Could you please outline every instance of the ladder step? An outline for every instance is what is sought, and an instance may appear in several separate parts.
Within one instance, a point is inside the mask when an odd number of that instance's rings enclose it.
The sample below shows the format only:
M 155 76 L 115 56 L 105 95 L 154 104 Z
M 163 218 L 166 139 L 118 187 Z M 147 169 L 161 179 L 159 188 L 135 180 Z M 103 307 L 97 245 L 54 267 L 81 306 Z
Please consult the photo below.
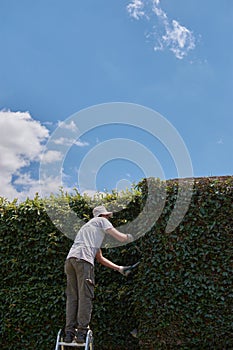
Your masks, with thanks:
M 87 344 L 85 343 L 76 343 L 74 342 L 70 343 L 62 342 L 58 342 L 58 345 L 73 347 L 83 347 Z

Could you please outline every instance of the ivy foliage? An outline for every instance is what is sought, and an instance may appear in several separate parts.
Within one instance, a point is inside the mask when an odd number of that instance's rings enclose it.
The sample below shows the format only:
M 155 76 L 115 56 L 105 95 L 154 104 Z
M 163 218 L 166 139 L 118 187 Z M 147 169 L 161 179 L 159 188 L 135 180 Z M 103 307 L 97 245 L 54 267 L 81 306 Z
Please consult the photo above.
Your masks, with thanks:
M 232 241 L 233 213 L 233 176 L 220 178 L 207 178 L 195 179 L 192 198 L 186 215 L 174 231 L 167 233 L 166 226 L 177 198 L 178 180 L 164 182 L 153 179 L 152 203 L 151 212 L 155 211 L 161 197 L 166 189 L 165 205 L 158 218 L 145 234 L 134 242 L 125 246 L 108 248 L 108 240 L 102 254 L 119 265 L 129 265 L 141 260 L 139 268 L 126 278 L 118 273 L 97 264 L 95 269 L 96 283 L 94 307 L 91 327 L 94 333 L 95 349 L 109 350 L 170 349 L 233 349 L 233 309 Z M 60 196 L 42 199 L 37 196 L 22 203 L 10 202 L 3 198 L 0 199 L 1 266 L 2 275 L 1 290 L 1 350 L 12 350 L 16 348 L 45 350 L 54 349 L 58 330 L 65 325 L 65 286 L 64 261 L 72 243 L 71 239 L 82 223 L 90 219 L 93 206 L 103 204 L 117 213 L 112 219 L 114 226 L 132 230 L 132 225 L 127 225 L 138 217 L 146 204 L 148 195 L 146 179 L 130 190 L 120 194 L 114 191 L 104 196 L 100 194 L 93 198 L 82 196 L 77 192 L 72 195 L 61 192 Z M 140 232 L 147 223 L 135 221 L 135 232 Z M 69 237 L 63 234 L 64 221 L 71 233 Z M 81 220 L 73 222 L 68 207 Z M 48 208 L 52 208 L 55 215 L 51 221 Z

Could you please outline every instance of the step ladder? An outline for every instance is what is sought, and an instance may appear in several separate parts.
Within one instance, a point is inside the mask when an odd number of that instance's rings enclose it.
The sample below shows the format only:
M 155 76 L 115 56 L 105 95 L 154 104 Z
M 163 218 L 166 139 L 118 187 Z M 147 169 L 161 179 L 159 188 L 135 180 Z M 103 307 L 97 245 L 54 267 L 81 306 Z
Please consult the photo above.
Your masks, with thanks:
M 60 329 L 57 335 L 55 350 L 70 350 L 70 348 L 81 348 L 85 350 L 94 350 L 93 339 L 93 334 L 91 330 L 90 329 L 88 330 L 85 343 L 78 343 L 74 341 L 71 343 L 67 343 L 63 341 L 63 333 L 62 329 Z

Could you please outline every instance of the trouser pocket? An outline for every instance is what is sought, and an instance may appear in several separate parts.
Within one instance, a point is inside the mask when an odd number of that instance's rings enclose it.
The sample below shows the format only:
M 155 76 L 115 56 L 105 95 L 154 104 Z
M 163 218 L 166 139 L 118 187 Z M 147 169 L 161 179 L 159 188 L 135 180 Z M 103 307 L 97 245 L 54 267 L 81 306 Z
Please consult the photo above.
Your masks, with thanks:
M 94 285 L 92 281 L 93 280 L 87 279 L 85 281 L 85 292 L 86 296 L 92 299 L 94 298 Z
M 85 295 L 89 298 L 93 299 L 94 297 L 94 289 L 95 285 L 94 276 L 94 268 L 91 264 L 85 263 L 84 269 L 85 287 Z

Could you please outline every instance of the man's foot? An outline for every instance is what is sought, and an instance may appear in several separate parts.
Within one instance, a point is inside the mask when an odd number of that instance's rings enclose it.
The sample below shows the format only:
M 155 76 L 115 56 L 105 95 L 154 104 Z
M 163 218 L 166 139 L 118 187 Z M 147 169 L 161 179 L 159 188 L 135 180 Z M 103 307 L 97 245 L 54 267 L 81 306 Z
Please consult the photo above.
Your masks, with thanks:
M 69 343 L 71 343 L 72 342 L 74 338 L 74 334 L 71 332 L 67 331 L 64 339 L 64 342 Z
M 80 330 L 78 330 L 76 334 L 76 337 L 75 338 L 77 343 L 84 343 L 86 342 L 86 338 L 87 332 Z

